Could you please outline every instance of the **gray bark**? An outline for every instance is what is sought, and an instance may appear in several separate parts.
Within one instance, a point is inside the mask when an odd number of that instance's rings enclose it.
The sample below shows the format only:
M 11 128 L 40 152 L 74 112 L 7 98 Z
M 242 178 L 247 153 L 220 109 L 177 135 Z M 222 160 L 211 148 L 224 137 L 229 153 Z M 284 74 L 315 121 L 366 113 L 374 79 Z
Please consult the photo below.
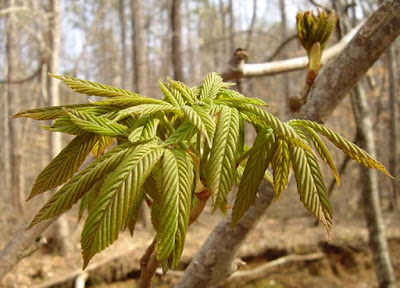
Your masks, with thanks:
M 231 0 L 229 0 L 228 12 L 229 16 L 229 26 L 230 44 L 230 51 L 228 51 L 232 54 L 236 48 L 234 30 L 234 24 L 235 19 L 233 11 L 233 1 Z
M 399 77 L 395 71 L 395 65 L 394 48 L 393 46 L 388 49 L 387 54 L 387 65 L 389 72 L 389 99 L 390 121 L 390 138 L 389 150 L 391 156 L 389 166 L 389 170 L 396 179 L 391 182 L 392 194 L 392 198 L 390 203 L 390 208 L 393 209 L 398 207 L 398 199 L 399 187 L 398 183 L 399 179 L 398 168 L 398 132 L 399 126 L 398 121 L 398 86 L 397 82 Z
M 364 206 L 364 211 L 367 223 L 370 244 L 373 254 L 376 273 L 380 288 L 395 288 L 396 286 L 392 265 L 390 259 L 387 241 L 385 235 L 385 227 L 379 197 L 378 177 L 377 170 L 361 167 L 361 177 Z M 373 132 L 373 126 L 365 93 L 361 83 L 355 87 L 353 105 L 355 105 L 357 110 L 356 116 L 356 120 L 360 138 L 360 146 L 369 153 L 372 157 L 376 158 L 376 150 Z
M 9 141 L 7 149 L 9 154 L 7 158 L 7 168 L 11 174 L 11 185 L 10 189 L 12 204 L 14 208 L 18 209 L 19 213 L 23 213 L 24 202 L 25 194 L 24 196 L 25 181 L 23 167 L 23 157 L 22 153 L 23 149 L 23 145 L 16 145 L 21 136 L 21 125 L 13 121 L 9 121 L 9 117 L 4 124 L 8 126 L 9 137 L 5 141 Z M 7 64 L 7 81 L 11 81 L 18 78 L 19 62 L 19 47 L 17 31 L 17 17 L 14 10 L 8 14 L 6 30 L 7 38 L 6 46 Z M 18 85 L 9 83 L 7 89 L 8 113 L 5 115 L 12 115 L 20 106 L 20 98 Z M 10 8 L 14 7 L 16 1 L 10 0 L 8 2 Z
M 124 13 L 125 7 L 125 1 L 123 0 L 119 0 L 118 4 L 118 8 L 120 24 L 120 30 L 121 52 L 121 65 L 120 69 L 121 73 L 121 86 L 126 89 L 127 87 L 127 78 L 126 57 L 126 26 L 125 11 Z
M 59 0 L 51 0 L 49 3 L 49 10 L 52 15 L 49 19 L 49 48 L 50 54 L 48 68 L 49 73 L 57 75 L 59 74 L 59 62 L 60 40 L 61 40 L 60 33 L 60 4 Z M 70 233 L 69 232 L 68 222 L 66 217 L 63 214 L 56 222 L 53 232 L 57 249 L 60 255 L 66 255 L 70 252 L 72 247 L 68 238 Z M 56 106 L 60 105 L 59 86 L 59 81 L 51 76 L 48 80 L 48 84 L 49 106 Z M 49 137 L 50 155 L 51 159 L 55 158 L 62 149 L 62 142 L 61 133 L 50 133 Z
M 172 0 L 171 13 L 171 27 L 172 37 L 171 41 L 172 46 L 171 53 L 174 79 L 180 81 L 184 82 L 183 66 L 183 62 L 181 48 L 181 36 L 182 30 L 181 7 L 181 0 Z
M 132 0 L 131 5 L 131 16 L 133 31 L 133 39 L 132 43 L 133 47 L 133 55 L 132 59 L 133 61 L 132 65 L 134 72 L 134 77 L 133 81 L 135 86 L 135 90 L 139 93 L 146 95 L 147 91 L 147 81 L 148 77 L 147 56 L 146 35 L 144 29 L 143 8 L 143 4 L 142 0 Z
M 289 74 L 285 74 L 281 77 L 283 78 L 282 80 L 283 96 L 281 100 L 282 104 L 281 109 L 281 113 L 285 114 L 289 113 L 289 106 L 288 106 L 291 88 L 290 82 L 290 78 Z M 283 41 L 288 38 L 287 26 L 286 9 L 286 5 L 285 0 L 279 0 L 279 3 L 281 15 L 281 41 Z M 288 49 L 283 48 L 282 51 L 281 55 L 283 59 L 287 59 L 287 55 L 286 50 Z

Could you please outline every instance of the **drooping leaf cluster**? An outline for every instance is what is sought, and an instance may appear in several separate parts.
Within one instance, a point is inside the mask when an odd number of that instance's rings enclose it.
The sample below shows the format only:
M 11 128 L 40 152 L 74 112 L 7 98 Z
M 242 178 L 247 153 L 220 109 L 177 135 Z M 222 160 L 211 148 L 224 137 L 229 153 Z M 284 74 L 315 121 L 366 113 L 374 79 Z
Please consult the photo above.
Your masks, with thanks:
M 315 122 L 300 120 L 282 122 L 264 109 L 265 103 L 257 98 L 248 98 L 230 88 L 217 73 L 208 74 L 201 85 L 191 88 L 180 82 L 169 79 L 159 84 L 164 97 L 161 101 L 117 88 L 71 77 L 53 76 L 63 81 L 78 93 L 106 98 L 101 101 L 84 104 L 42 108 L 23 111 L 13 116 L 53 121 L 52 125 L 44 129 L 71 134 L 76 136 L 37 177 L 29 198 L 62 185 L 35 216 L 29 228 L 44 220 L 60 215 L 80 201 L 79 218 L 87 210 L 87 216 L 80 239 L 85 268 L 93 256 L 112 244 L 118 237 L 119 233 L 127 228 L 133 233 L 140 204 L 145 200 L 151 209 L 152 223 L 157 234 L 156 238 L 157 260 L 166 268 L 175 268 L 182 253 L 191 210 L 199 193 L 208 192 L 211 196 L 213 210 L 219 209 L 225 214 L 227 209 L 227 196 L 235 182 L 238 189 L 232 212 L 233 226 L 240 219 L 254 201 L 261 181 L 265 178 L 272 182 L 277 199 L 287 186 L 290 170 L 294 172 L 300 197 L 304 207 L 317 217 L 329 230 L 332 224 L 332 209 L 326 194 L 326 189 L 317 159 L 317 155 L 328 164 L 339 184 L 339 177 L 331 156 L 321 137 L 325 137 L 350 157 L 363 165 L 380 170 L 389 175 L 384 166 L 358 147 L 331 130 Z M 244 146 L 244 122 L 250 123 L 258 133 L 251 149 Z M 91 164 L 78 172 L 80 167 L 91 152 L 96 158 Z

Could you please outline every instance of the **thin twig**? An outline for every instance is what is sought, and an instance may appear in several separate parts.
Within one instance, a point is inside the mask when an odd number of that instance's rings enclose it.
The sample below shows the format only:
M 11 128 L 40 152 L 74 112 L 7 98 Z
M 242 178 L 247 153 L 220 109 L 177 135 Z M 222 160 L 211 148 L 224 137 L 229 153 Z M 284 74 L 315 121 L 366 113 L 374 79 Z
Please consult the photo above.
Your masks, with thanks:
M 284 40 L 276 49 L 271 55 L 265 58 L 264 62 L 270 62 L 274 60 L 278 55 L 286 46 L 287 45 L 298 37 L 297 34 L 293 34 Z
M 250 45 L 253 32 L 253 31 L 257 16 L 257 0 L 253 0 L 253 13 L 250 26 L 248 32 L 247 40 L 246 43 L 245 50 L 249 51 L 250 49 Z

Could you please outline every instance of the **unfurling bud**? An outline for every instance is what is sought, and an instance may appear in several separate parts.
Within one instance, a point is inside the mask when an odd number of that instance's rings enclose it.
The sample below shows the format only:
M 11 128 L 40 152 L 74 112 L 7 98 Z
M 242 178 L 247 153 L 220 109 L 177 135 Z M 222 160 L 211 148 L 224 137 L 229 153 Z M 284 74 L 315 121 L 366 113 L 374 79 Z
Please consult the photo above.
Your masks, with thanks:
M 309 68 L 317 72 L 319 68 L 319 65 L 322 54 L 322 52 L 326 46 L 330 36 L 334 29 L 338 18 L 334 11 L 333 11 L 328 14 L 325 10 L 318 9 L 318 15 L 314 15 L 312 11 L 302 12 L 297 13 L 297 26 L 298 36 L 300 41 L 302 45 L 306 50 L 311 64 Z

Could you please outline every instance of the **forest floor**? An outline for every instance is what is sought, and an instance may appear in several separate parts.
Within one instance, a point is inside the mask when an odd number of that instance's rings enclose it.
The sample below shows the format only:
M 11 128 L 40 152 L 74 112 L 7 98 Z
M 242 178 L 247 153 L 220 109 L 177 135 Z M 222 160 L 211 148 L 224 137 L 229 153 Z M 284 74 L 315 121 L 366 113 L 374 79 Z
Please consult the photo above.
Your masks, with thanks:
M 314 224 L 315 220 L 303 209 L 296 208 L 293 217 L 284 217 L 282 211 L 287 210 L 284 206 L 274 204 L 268 212 L 261 220 L 241 248 L 238 256 L 247 263 L 239 270 L 248 270 L 288 255 L 306 255 L 318 253 L 322 256 L 313 261 L 295 261 L 270 269 L 259 279 L 243 282 L 235 279 L 234 284 L 227 284 L 223 287 L 235 288 L 240 287 L 294 287 L 324 287 L 328 288 L 341 287 L 358 288 L 377 287 L 372 261 L 371 251 L 368 247 L 368 236 L 362 214 L 338 220 L 331 232 L 329 238 L 323 226 Z M 19 263 L 0 283 L 0 287 L 11 288 L 74 287 L 74 281 L 81 273 L 82 262 L 80 252 L 79 240 L 82 223 L 75 225 L 76 217 L 70 212 L 68 216 L 73 228 L 70 241 L 74 244 L 74 251 L 65 257 L 58 256 L 50 252 L 50 244 Z M 115 244 L 96 256 L 87 269 L 90 275 L 85 287 L 106 288 L 136 287 L 136 280 L 139 274 L 139 259 L 155 234 L 139 224 L 132 239 L 127 231 L 122 234 Z M 222 215 L 210 215 L 209 211 L 205 211 L 196 223 L 189 228 L 184 252 L 179 269 L 184 270 L 213 227 L 222 219 Z M 392 259 L 397 279 L 400 279 L 400 211 L 385 213 L 387 233 Z M 171 271 L 164 276 L 156 276 L 152 287 L 171 287 L 178 279 L 182 272 Z M 11 221 L 4 214 L 0 219 L 1 224 L 6 224 Z M 3 236 L 7 234 L 6 225 L 0 225 L 0 232 Z M 1 237 L 0 246 L 6 244 L 6 237 Z

